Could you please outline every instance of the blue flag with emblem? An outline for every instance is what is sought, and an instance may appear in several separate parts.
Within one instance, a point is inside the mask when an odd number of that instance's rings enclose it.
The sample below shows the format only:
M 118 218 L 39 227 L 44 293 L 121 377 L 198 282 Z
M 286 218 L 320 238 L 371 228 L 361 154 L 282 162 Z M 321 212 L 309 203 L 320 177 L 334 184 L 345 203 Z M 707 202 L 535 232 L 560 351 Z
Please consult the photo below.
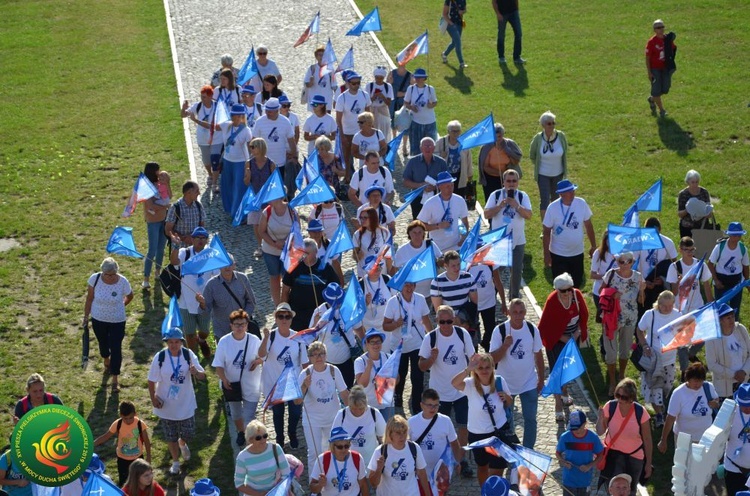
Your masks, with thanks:
M 265 204 L 277 199 L 283 198 L 285 195 L 283 182 L 278 168 L 276 168 L 271 176 L 264 184 L 261 189 L 252 201 L 250 202 L 248 211 L 260 211 Z
M 585 372 L 586 368 L 577 345 L 575 339 L 570 339 L 563 348 L 554 366 L 551 371 L 548 379 L 540 394 L 545 398 L 552 394 L 562 394 L 562 387 L 569 382 L 573 381 Z
M 252 185 L 248 185 L 248 186 L 241 200 L 241 202 L 233 216 L 232 225 L 234 227 L 240 226 L 250 211 L 250 207 L 253 203 L 255 201 L 256 195 L 253 190 Z
M 467 265 L 469 266 L 481 264 L 496 267 L 510 267 L 512 264 L 512 242 L 511 231 L 508 234 L 483 246 L 467 256 Z
M 608 225 L 608 240 L 611 253 L 616 254 L 622 253 L 628 251 L 634 252 L 643 251 L 654 249 L 660 249 L 664 248 L 664 244 L 658 232 L 655 228 L 644 228 L 624 226 L 619 226 L 610 222 Z
M 630 206 L 623 216 L 623 226 L 637 227 L 640 225 L 639 216 L 639 212 L 644 211 L 648 211 L 657 212 L 661 211 L 662 205 L 662 179 L 659 179 Z
M 237 83 L 239 86 L 243 86 L 255 76 L 259 74 L 258 68 L 256 60 L 254 51 L 254 47 L 252 47 L 246 59 L 238 73 L 237 78 Z
M 355 271 L 352 276 L 344 297 L 340 310 L 340 312 L 344 325 L 345 331 L 348 331 L 361 322 L 366 312 L 366 302 L 363 290 L 358 281 L 356 275 Z
M 365 32 L 375 32 L 382 31 L 382 27 L 378 7 L 374 7 L 376 8 L 366 15 L 352 28 L 346 33 L 346 36 L 359 36 Z
M 328 263 L 338 255 L 354 248 L 353 242 L 346 225 L 345 222 L 340 222 L 326 250 L 324 257 L 322 258 L 322 262 L 324 265 Z
M 303 205 L 316 204 L 335 199 L 334 193 L 323 176 L 318 175 L 301 191 L 289 202 L 289 206 L 293 208 Z
M 488 116 L 457 138 L 463 150 L 487 144 L 494 143 L 496 139 L 494 127 L 494 118 L 492 112 Z
M 182 263 L 181 271 L 182 275 L 197 275 L 202 273 L 220 269 L 232 265 L 232 262 L 217 232 L 213 237 L 208 246 L 198 253 L 191 256 L 189 259 Z
M 113 231 L 109 239 L 106 249 L 107 253 L 123 255 L 139 259 L 145 256 L 136 250 L 135 244 L 131 227 L 117 226 Z
M 395 166 L 395 161 L 398 155 L 398 150 L 402 141 L 404 136 L 409 129 L 406 129 L 398 134 L 398 135 L 388 142 L 387 147 L 387 152 L 385 157 L 384 162 L 388 164 L 390 170 L 394 172 Z
M 405 283 L 416 283 L 428 279 L 434 279 L 437 275 L 434 253 L 432 248 L 428 247 L 419 254 L 415 256 L 396 272 L 387 284 L 388 287 L 400 291 Z
M 432 495 L 439 495 L 446 494 L 455 468 L 458 464 L 454 457 L 451 445 L 447 443 L 440 457 L 436 463 L 432 472 L 428 474 L 429 481 L 432 488 Z
M 303 165 L 295 179 L 295 182 L 298 190 L 301 190 L 315 178 L 320 175 L 318 165 L 318 153 L 316 148 L 307 157 L 303 157 Z
M 462 271 L 466 269 L 470 255 L 476 251 L 478 242 L 480 238 L 481 218 L 479 216 L 460 248 L 459 253 Z
M 716 300 L 717 307 L 724 303 L 729 304 L 730 300 L 731 300 L 746 287 L 750 286 L 750 280 L 746 280 L 740 284 L 739 283 Z
M 165 317 L 162 322 L 161 329 L 162 336 L 165 336 L 169 330 L 175 327 L 183 329 L 183 321 L 181 317 L 177 296 L 173 295 L 170 299 L 167 315 Z
M 82 490 L 81 496 L 121 496 L 125 493 L 118 487 L 110 480 L 95 472 L 92 472 Z
M 398 207 L 398 208 L 394 213 L 394 218 L 398 217 L 398 215 L 402 213 L 412 202 L 422 194 L 426 187 L 426 185 L 418 188 L 410 192 L 404 197 L 404 201 L 402 205 Z

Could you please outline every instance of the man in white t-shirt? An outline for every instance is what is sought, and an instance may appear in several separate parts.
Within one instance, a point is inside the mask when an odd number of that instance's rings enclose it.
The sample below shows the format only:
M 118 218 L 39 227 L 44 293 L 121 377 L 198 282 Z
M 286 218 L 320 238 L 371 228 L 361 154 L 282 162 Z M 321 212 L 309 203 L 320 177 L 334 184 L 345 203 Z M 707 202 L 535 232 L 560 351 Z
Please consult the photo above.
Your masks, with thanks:
M 533 449 L 536 440 L 537 424 L 538 395 L 544 384 L 545 367 L 542 352 L 543 346 L 539 330 L 534 324 L 526 320 L 526 306 L 522 299 L 513 299 L 510 303 L 508 320 L 496 327 L 493 331 L 489 349 L 495 363 L 497 373 L 505 379 L 512 397 L 520 396 L 522 412 L 524 417 L 523 446 Z
M 426 201 L 417 218 L 425 223 L 426 228 L 433 240 L 443 252 L 450 250 L 458 250 L 465 239 L 469 229 L 468 218 L 468 211 L 465 200 L 460 196 L 453 194 L 454 186 L 454 179 L 449 172 L 439 172 L 437 182 L 438 194 Z M 464 224 L 464 233 L 462 234 L 459 228 L 459 222 Z
M 594 228 L 591 220 L 592 212 L 585 200 L 576 197 L 575 190 L 579 187 L 566 179 L 558 182 L 556 192 L 560 197 L 549 205 L 545 213 L 543 221 L 543 245 L 545 266 L 551 267 L 553 278 L 566 272 L 572 276 L 575 287 L 580 289 L 583 283 L 584 269 L 584 228 L 590 244 L 589 257 L 593 254 L 597 245 Z
M 741 241 L 741 237 L 747 233 L 740 222 L 731 222 L 725 234 L 729 237 L 717 243 L 711 252 L 708 261 L 708 267 L 712 274 L 715 295 L 717 299 L 744 281 L 750 278 L 750 260 L 746 246 Z M 739 320 L 740 307 L 742 299 L 742 292 L 740 291 L 728 302 L 735 312 L 735 319 Z
M 311 98 L 310 104 L 312 111 L 311 115 L 307 118 L 303 126 L 303 139 L 308 142 L 308 155 L 312 153 L 315 149 L 315 141 L 322 136 L 326 136 L 332 143 L 336 140 L 337 126 L 336 121 L 333 116 L 326 112 L 326 98 L 321 95 L 316 95 Z
M 642 306 L 639 302 L 639 315 L 643 315 L 647 310 L 651 309 L 653 304 L 657 299 L 659 294 L 665 289 L 665 278 L 669 263 L 666 261 L 673 262 L 677 259 L 677 251 L 674 242 L 669 238 L 661 234 L 661 225 L 659 221 L 656 217 L 650 217 L 645 222 L 644 227 L 657 229 L 665 248 L 640 251 L 636 254 L 637 260 L 633 267 L 634 270 L 638 270 L 644 277 L 646 286 L 645 293 L 645 298 Z
M 278 99 L 272 97 L 267 100 L 264 107 L 264 115 L 257 119 L 253 129 L 252 136 L 256 138 L 262 138 L 266 141 L 267 149 L 267 155 L 274 163 L 281 174 L 284 179 L 284 167 L 287 162 L 291 160 L 297 160 L 298 154 L 297 145 L 294 139 L 294 129 L 288 118 L 280 114 L 281 105 Z
M 464 329 L 454 325 L 454 311 L 450 306 L 442 305 L 436 310 L 438 327 L 426 335 L 419 350 L 419 368 L 423 371 L 430 370 L 429 387 L 435 389 L 440 396 L 440 413 L 449 416 L 451 411 L 455 409 L 455 417 L 460 445 L 464 446 L 468 444 L 468 400 L 465 394 L 452 386 L 451 381 L 460 371 L 465 370 L 471 358 L 475 353 L 470 334 Z
M 341 136 L 341 144 L 346 172 L 346 182 L 348 183 L 351 178 L 353 172 L 352 153 L 351 148 L 354 135 L 360 130 L 357 121 L 357 117 L 360 113 L 371 110 L 371 100 L 369 95 L 360 88 L 362 78 L 357 72 L 352 71 L 347 74 L 346 80 L 347 84 L 347 90 L 336 97 L 335 111 L 336 109 L 336 120 Z
M 303 82 L 306 88 L 307 95 L 307 99 L 309 103 L 308 109 L 311 113 L 315 111 L 314 102 L 316 97 L 321 97 L 323 100 L 323 109 L 324 113 L 331 110 L 331 105 L 335 83 L 335 73 L 328 73 L 320 77 L 321 69 L 327 65 L 322 59 L 325 52 L 325 46 L 321 45 L 315 49 L 314 55 L 317 63 L 311 65 L 306 71 Z
M 385 195 L 383 199 L 383 203 L 390 205 L 394 195 L 394 189 L 392 176 L 388 168 L 380 165 L 380 160 L 378 152 L 374 151 L 369 151 L 365 156 L 365 165 L 359 169 L 351 176 L 348 197 L 357 209 L 364 203 L 368 202 L 366 194 L 367 189 L 375 185 L 384 187 Z

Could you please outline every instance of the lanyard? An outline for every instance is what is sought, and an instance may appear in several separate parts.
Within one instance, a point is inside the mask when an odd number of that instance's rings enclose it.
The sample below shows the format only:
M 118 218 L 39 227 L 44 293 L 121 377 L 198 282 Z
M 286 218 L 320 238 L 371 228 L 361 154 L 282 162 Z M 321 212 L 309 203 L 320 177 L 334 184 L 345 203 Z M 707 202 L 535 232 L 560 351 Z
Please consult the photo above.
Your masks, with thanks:
M 560 204 L 561 213 L 563 214 L 562 224 L 566 226 L 569 224 L 572 217 L 572 214 L 570 214 L 570 211 L 573 205 L 573 201 L 568 207 L 566 211 L 563 208 L 563 203 L 561 199 Z
M 172 381 L 175 383 L 179 383 L 179 372 L 181 368 L 180 359 L 179 353 L 177 357 L 177 361 L 176 366 L 173 359 L 172 354 L 168 352 L 168 353 L 170 360 L 170 364 L 172 368 L 173 372 Z
M 750 417 L 746 422 L 744 415 L 740 409 L 739 413 L 741 421 L 743 425 L 743 428 L 740 434 L 740 437 L 742 440 L 743 445 L 749 441 L 750 441 L 750 435 L 748 432 L 750 429 Z
M 449 199 L 445 204 L 443 201 L 442 197 L 438 196 L 440 200 L 442 208 L 444 209 L 444 214 L 441 219 L 441 222 L 445 220 L 449 219 L 451 212 L 450 207 L 450 203 L 451 199 Z M 447 202 L 447 207 L 446 205 Z
M 348 454 L 343 462 L 342 468 L 339 472 L 338 464 L 335 456 L 332 456 L 334 464 L 334 468 L 336 472 L 337 483 L 338 493 L 342 493 L 342 483 L 346 473 L 346 467 L 349 456 Z
M 215 107 L 213 105 L 210 110 L 205 113 L 202 119 L 203 122 L 208 122 L 208 119 L 211 114 L 215 111 Z M 205 109 L 205 105 L 203 108 Z

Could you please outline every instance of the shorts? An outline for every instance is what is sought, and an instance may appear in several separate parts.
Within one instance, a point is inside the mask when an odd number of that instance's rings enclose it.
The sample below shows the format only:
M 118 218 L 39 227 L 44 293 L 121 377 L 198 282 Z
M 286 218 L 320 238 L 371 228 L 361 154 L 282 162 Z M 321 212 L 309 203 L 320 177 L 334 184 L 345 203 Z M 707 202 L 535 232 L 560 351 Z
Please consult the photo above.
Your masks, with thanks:
M 180 308 L 180 313 L 183 323 L 182 330 L 186 336 L 192 336 L 196 334 L 196 330 L 199 330 L 201 333 L 208 334 L 210 329 L 210 321 L 211 313 L 207 311 L 199 314 L 192 314 L 186 309 Z
M 464 396 L 454 401 L 448 402 L 440 401 L 439 413 L 450 416 L 452 409 L 454 412 L 456 428 L 465 428 L 468 421 L 468 398 Z
M 263 259 L 267 267 L 268 273 L 270 277 L 276 277 L 280 276 L 284 273 L 283 266 L 280 256 L 273 255 L 263 252 Z
M 258 404 L 258 401 L 251 402 L 253 401 L 241 400 L 243 401 L 227 402 L 230 411 L 231 419 L 242 419 L 245 425 L 256 418 L 256 412 Z
M 216 171 L 220 170 L 221 158 L 223 151 L 223 144 L 215 144 L 211 145 L 199 145 L 202 162 L 206 167 L 210 165 L 212 170 Z
M 505 459 L 497 457 L 488 453 L 484 448 L 473 448 L 472 451 L 477 466 L 482 467 L 488 466 L 492 469 L 497 469 L 501 470 L 507 467 L 508 465 Z M 468 435 L 468 442 L 471 443 L 492 437 L 494 434 L 493 432 L 482 434 L 473 433 L 469 430 Z
M 192 416 L 183 420 L 176 420 L 160 419 L 160 421 L 165 439 L 168 442 L 176 442 L 180 439 L 187 441 L 193 438 L 195 433 L 195 423 L 194 416 Z
M 671 82 L 672 70 L 664 69 L 651 69 L 652 78 L 651 87 L 651 96 L 658 97 L 664 94 L 668 94 L 671 87 Z

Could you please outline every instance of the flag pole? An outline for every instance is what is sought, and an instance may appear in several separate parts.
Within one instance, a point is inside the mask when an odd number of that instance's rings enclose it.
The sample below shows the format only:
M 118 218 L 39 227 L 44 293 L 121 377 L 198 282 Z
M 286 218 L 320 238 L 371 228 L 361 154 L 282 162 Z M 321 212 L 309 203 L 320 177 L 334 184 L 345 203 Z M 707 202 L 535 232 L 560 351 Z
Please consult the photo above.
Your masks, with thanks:
M 319 466 L 321 474 L 325 475 L 324 467 L 320 465 L 319 451 L 317 447 L 316 438 L 318 434 L 314 432 L 312 432 L 312 440 L 313 448 L 315 455 L 315 459 Z M 308 411 L 304 406 L 304 400 L 310 388 L 303 394 L 302 401 L 303 406 L 302 409 L 308 419 L 308 423 L 311 427 L 311 432 L 312 430 L 312 424 L 310 420 Z M 312 473 L 310 467 L 308 467 L 308 473 Z M 327 364 L 326 363 L 327 367 L 332 365 Z M 313 367 L 313 365 L 309 365 L 309 367 Z M 310 372 L 310 378 L 312 373 Z M 338 391 L 336 393 L 338 396 Z

